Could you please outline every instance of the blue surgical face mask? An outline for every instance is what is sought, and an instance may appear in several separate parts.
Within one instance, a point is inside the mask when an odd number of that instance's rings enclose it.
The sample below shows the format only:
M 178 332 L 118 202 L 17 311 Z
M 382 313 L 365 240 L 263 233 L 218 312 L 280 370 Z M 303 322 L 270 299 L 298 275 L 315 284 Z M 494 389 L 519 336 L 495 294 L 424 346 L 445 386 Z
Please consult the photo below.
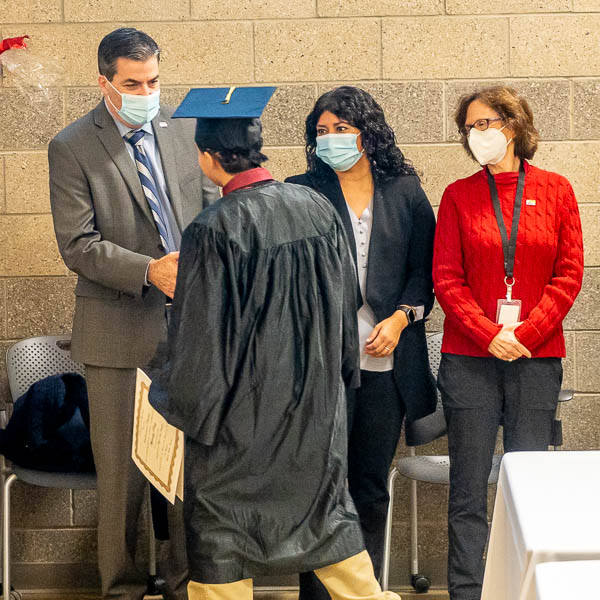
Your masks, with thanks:
M 363 155 L 364 151 L 359 151 L 357 145 L 357 139 L 360 134 L 348 133 L 342 134 L 329 134 L 316 137 L 316 155 L 335 171 L 346 171 L 353 167 Z
M 143 125 L 150 122 L 159 112 L 160 104 L 160 89 L 150 95 L 138 95 L 123 93 L 119 92 L 110 81 L 106 80 L 115 91 L 121 96 L 122 102 L 122 106 L 120 110 L 116 108 L 108 96 L 107 97 L 121 118 L 127 123 L 134 125 Z

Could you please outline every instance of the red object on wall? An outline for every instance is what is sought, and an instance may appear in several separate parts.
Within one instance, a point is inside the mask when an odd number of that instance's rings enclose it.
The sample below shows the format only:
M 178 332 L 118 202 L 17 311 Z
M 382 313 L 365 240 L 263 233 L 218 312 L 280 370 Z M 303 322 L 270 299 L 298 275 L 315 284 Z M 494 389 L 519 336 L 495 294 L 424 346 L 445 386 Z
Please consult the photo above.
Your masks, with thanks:
M 23 49 L 27 48 L 27 43 L 26 45 L 25 39 L 29 39 L 28 35 L 23 36 L 3 39 L 0 43 L 0 54 L 7 50 L 12 49 Z

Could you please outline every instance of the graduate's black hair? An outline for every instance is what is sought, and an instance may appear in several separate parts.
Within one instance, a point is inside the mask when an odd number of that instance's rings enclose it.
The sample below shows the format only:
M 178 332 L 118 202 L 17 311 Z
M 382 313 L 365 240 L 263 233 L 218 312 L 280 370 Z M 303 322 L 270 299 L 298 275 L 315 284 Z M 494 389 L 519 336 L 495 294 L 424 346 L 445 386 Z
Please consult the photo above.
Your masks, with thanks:
M 261 152 L 263 142 L 261 121 L 257 118 L 231 118 L 229 119 L 197 119 L 195 135 L 195 141 L 199 150 L 209 152 L 216 158 L 227 173 L 234 174 L 258 167 L 269 158 Z
M 380 182 L 404 175 L 419 176 L 411 163 L 403 154 L 396 144 L 395 134 L 386 121 L 383 110 L 369 93 L 359 88 L 351 86 L 340 86 L 322 95 L 317 101 L 313 109 L 306 119 L 305 142 L 308 171 L 319 178 L 329 178 L 335 172 L 316 155 L 317 122 L 324 111 L 328 111 L 343 119 L 361 131 L 361 140 L 375 180 Z

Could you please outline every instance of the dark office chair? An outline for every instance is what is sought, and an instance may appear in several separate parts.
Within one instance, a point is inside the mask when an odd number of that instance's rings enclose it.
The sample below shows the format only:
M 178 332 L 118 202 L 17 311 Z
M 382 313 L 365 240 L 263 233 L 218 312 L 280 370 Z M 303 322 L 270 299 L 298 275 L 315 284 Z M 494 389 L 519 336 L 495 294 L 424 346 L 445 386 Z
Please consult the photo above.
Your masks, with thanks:
M 438 406 L 435 412 L 410 424 L 406 431 L 406 440 L 409 456 L 400 458 L 390 472 L 388 479 L 388 490 L 390 499 L 386 524 L 382 570 L 382 587 L 384 591 L 388 589 L 394 493 L 394 486 L 397 475 L 400 474 L 410 479 L 410 507 L 411 572 L 411 584 L 416 592 L 427 592 L 431 584 L 429 577 L 419 573 L 418 556 L 417 489 L 417 481 L 436 484 L 449 485 L 449 456 L 416 455 L 415 447 L 430 443 L 446 434 L 447 428 L 441 403 L 441 399 L 438 393 Z M 442 333 L 428 334 L 427 340 L 430 365 L 433 375 L 437 378 L 441 357 Z M 560 418 L 560 404 L 573 398 L 573 390 L 561 390 L 554 423 L 552 444 L 557 451 L 562 444 L 562 424 Z M 495 455 L 487 484 L 497 484 L 502 456 Z
M 26 392 L 33 383 L 48 376 L 66 373 L 77 373 L 85 377 L 85 369 L 83 365 L 72 360 L 69 352 L 70 338 L 67 334 L 57 336 L 46 336 L 26 339 L 16 343 L 8 349 L 6 357 L 7 372 L 10 390 L 13 402 Z M 1 460 L 2 496 L 2 533 L 3 575 L 2 596 L 3 600 L 21 600 L 20 593 L 11 589 L 10 530 L 10 495 L 12 486 L 16 480 L 20 480 L 31 485 L 61 489 L 90 490 L 96 488 L 96 473 L 70 473 L 40 471 L 21 467 L 15 464 L 8 467 L 2 455 Z M 151 523 L 149 523 L 149 557 L 150 561 L 148 590 L 146 598 L 162 598 L 160 588 L 165 582 L 156 575 L 156 558 L 155 541 Z M 0 428 L 6 425 L 6 410 L 1 410 L 0 415 Z M 148 515 L 151 520 L 150 508 L 148 505 Z

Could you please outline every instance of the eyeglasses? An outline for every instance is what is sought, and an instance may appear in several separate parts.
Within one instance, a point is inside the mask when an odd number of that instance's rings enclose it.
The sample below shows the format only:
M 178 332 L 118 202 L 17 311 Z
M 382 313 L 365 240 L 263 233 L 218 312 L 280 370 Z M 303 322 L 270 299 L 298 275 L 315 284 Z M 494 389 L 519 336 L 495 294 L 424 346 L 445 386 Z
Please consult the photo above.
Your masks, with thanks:
M 466 124 L 461 128 L 459 128 L 459 133 L 462 135 L 468 135 L 473 127 L 474 128 L 480 131 L 486 131 L 489 127 L 490 123 L 503 120 L 502 116 L 495 118 L 487 118 L 479 119 L 470 125 Z

